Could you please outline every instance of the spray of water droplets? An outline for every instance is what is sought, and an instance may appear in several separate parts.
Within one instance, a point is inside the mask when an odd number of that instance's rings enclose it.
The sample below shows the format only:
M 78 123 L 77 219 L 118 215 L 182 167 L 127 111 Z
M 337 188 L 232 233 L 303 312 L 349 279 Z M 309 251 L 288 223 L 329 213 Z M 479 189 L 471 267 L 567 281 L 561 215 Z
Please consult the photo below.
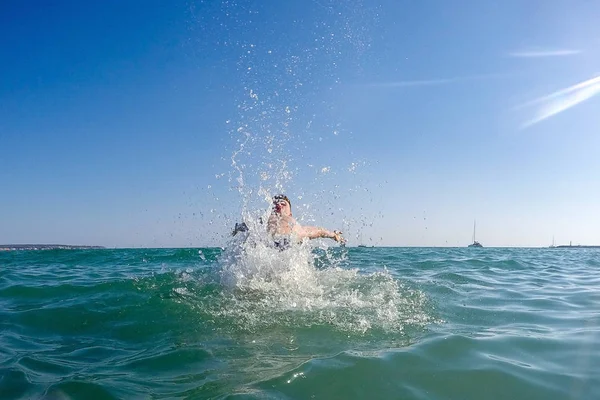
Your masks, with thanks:
M 219 260 L 221 271 L 220 282 L 225 290 L 207 304 L 207 311 L 216 318 L 223 318 L 243 329 L 253 330 L 280 325 L 298 326 L 331 325 L 344 331 L 365 332 L 374 329 L 401 331 L 407 323 L 426 323 L 428 318 L 423 311 L 425 299 L 420 292 L 405 287 L 384 270 L 376 273 L 364 274 L 350 266 L 345 249 L 327 248 L 322 242 L 298 244 L 283 252 L 274 248 L 261 222 L 266 220 L 272 195 L 285 192 L 291 197 L 296 218 L 303 222 L 315 221 L 313 211 L 348 224 L 352 222 L 339 204 L 341 187 L 334 181 L 342 174 L 356 175 L 356 170 L 365 162 L 357 161 L 336 166 L 334 153 L 325 160 L 312 158 L 311 150 L 323 145 L 324 140 L 343 141 L 346 133 L 343 126 L 332 118 L 326 94 L 341 83 L 342 69 L 354 62 L 369 48 L 369 27 L 373 25 L 374 12 L 359 0 L 314 0 L 294 12 L 278 13 L 277 5 L 271 4 L 275 11 L 260 3 L 239 1 L 199 2 L 196 14 L 203 25 L 212 27 L 217 46 L 236 62 L 222 65 L 236 76 L 237 115 L 226 121 L 232 144 L 229 171 L 226 175 L 232 191 L 239 193 L 242 203 L 241 219 L 249 226 L 249 231 L 232 239 Z M 202 14 L 202 8 L 213 7 L 213 12 Z M 302 188 L 299 182 L 309 182 L 309 187 Z M 281 8 L 294 6 L 283 2 Z M 202 15 L 211 15 L 208 22 Z

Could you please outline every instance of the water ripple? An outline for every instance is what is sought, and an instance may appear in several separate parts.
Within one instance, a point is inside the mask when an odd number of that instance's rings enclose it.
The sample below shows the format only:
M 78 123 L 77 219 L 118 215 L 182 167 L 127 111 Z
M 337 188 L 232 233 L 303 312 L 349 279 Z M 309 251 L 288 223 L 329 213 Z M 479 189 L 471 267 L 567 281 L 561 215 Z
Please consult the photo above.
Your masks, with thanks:
M 545 249 L 424 249 L 368 248 L 316 253 L 314 269 L 274 273 L 250 286 L 233 289 L 222 285 L 218 249 L 112 250 L 18 252 L 0 255 L 0 391 L 2 399 L 241 398 L 316 398 L 505 399 L 600 399 L 600 252 Z

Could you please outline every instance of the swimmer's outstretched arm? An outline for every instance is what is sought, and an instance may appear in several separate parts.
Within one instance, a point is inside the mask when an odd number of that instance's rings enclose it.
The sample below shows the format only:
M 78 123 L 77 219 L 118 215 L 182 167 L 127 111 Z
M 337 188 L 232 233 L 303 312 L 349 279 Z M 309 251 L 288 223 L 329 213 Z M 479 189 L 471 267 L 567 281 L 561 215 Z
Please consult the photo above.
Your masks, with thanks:
M 294 229 L 294 233 L 301 239 L 307 238 L 309 239 L 324 238 L 329 238 L 334 240 L 340 243 L 344 243 L 347 241 L 342 237 L 342 232 L 338 231 L 330 231 L 324 228 L 319 227 L 307 226 L 301 226 L 297 225 Z

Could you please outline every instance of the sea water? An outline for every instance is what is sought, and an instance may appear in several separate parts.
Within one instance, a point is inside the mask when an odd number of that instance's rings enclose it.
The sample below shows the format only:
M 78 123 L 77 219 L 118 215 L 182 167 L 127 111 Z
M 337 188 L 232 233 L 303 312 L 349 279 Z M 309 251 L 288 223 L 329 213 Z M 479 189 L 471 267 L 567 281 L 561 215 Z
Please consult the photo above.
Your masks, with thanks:
M 0 253 L 0 399 L 180 399 L 234 398 L 265 399 L 600 399 L 600 251 L 588 249 L 348 248 L 298 246 L 287 253 L 257 244 L 248 249 L 217 248 L 17 251 Z

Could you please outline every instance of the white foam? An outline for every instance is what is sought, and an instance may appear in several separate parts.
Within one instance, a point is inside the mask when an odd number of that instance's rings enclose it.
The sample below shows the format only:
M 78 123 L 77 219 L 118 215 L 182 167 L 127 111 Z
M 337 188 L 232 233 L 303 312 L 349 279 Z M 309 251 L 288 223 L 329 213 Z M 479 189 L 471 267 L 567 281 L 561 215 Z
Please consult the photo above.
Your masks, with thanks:
M 247 240 L 237 239 L 228 246 L 220 259 L 222 283 L 224 287 L 223 298 L 219 308 L 213 311 L 219 316 L 230 319 L 243 329 L 253 330 L 281 324 L 299 326 L 332 325 L 341 330 L 362 333 L 373 329 L 400 332 L 408 324 L 425 325 L 431 320 L 425 311 L 425 297 L 420 291 L 408 289 L 384 270 L 372 273 L 361 273 L 358 269 L 343 267 L 348 262 L 346 249 L 321 249 L 322 257 L 315 254 L 313 246 L 316 242 L 293 245 L 287 250 L 281 251 L 269 244 L 269 240 L 259 235 L 248 235 Z M 324 267 L 315 268 L 315 260 Z

